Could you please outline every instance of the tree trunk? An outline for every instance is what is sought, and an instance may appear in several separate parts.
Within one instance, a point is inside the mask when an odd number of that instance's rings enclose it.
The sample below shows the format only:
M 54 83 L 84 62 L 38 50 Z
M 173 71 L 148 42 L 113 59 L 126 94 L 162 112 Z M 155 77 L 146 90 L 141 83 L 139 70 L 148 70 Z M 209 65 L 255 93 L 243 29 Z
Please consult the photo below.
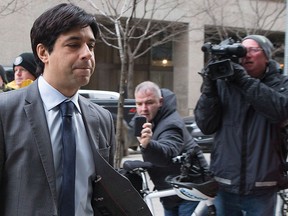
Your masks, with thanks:
M 114 164 L 115 168 L 119 168 L 120 166 L 124 151 L 123 126 L 123 119 L 124 108 L 123 110 L 124 105 L 125 87 L 125 82 L 127 79 L 127 69 L 126 71 L 127 60 L 126 51 L 127 47 L 127 43 L 124 36 L 122 41 L 121 38 L 119 25 L 119 21 L 115 23 L 115 29 L 117 33 L 118 39 L 118 44 L 120 48 L 119 51 L 121 62 L 120 81 L 120 85 L 119 89 L 120 97 L 118 103 L 117 117 L 116 132 L 116 149 L 115 153 Z
M 118 103 L 117 119 L 116 128 L 116 149 L 115 153 L 114 164 L 115 168 L 120 168 L 122 157 L 123 159 L 124 151 L 124 145 L 125 145 L 123 137 L 123 113 L 124 95 L 123 86 L 120 85 L 119 93 L 120 91 L 120 97 Z M 125 73 L 121 68 L 121 77 L 123 77 L 123 73 Z M 121 83 L 123 82 L 119 82 Z M 122 81 L 122 78 L 121 79 Z
M 127 87 L 127 97 L 130 98 L 134 98 L 134 58 L 129 58 L 128 70 Z

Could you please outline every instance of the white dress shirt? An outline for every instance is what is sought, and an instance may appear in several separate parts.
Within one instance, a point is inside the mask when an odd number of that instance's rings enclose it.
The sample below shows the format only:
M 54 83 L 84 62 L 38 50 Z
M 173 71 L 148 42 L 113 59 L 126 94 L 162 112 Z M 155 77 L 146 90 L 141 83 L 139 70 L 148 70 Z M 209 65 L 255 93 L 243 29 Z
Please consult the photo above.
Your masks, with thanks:
M 62 119 L 58 105 L 66 100 L 71 100 L 75 104 L 76 108 L 73 116 L 76 134 L 75 138 L 76 140 L 76 162 L 75 197 L 75 216 L 93 216 L 93 212 L 91 204 L 92 194 L 92 179 L 94 178 L 95 166 L 91 148 L 82 117 L 81 110 L 78 101 L 78 92 L 73 97 L 69 98 L 66 97 L 46 82 L 43 76 L 39 76 L 38 86 L 43 103 L 50 135 L 53 153 L 53 157 L 55 170 L 57 195 L 58 201 L 62 178 L 61 159 L 61 152 L 62 148 L 61 141 L 61 127 Z

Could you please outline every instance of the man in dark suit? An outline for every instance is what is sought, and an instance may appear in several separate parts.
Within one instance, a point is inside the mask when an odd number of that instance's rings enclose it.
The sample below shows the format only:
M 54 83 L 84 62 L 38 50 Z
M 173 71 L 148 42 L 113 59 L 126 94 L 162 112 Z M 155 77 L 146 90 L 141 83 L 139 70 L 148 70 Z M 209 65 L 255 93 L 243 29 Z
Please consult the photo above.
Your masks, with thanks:
M 108 111 L 90 102 L 78 94 L 78 89 L 87 84 L 94 71 L 95 65 L 94 49 L 96 41 L 97 27 L 95 18 L 78 7 L 71 4 L 60 4 L 43 13 L 34 23 L 31 32 L 32 49 L 37 63 L 37 73 L 41 74 L 39 78 L 29 86 L 15 91 L 1 93 L 0 98 L 0 216 L 39 216 L 66 215 L 60 212 L 62 180 L 64 169 L 62 164 L 63 152 L 61 137 L 62 121 L 59 104 L 71 100 L 73 104 L 73 120 L 75 132 L 76 149 L 75 170 L 75 206 L 71 215 L 92 216 L 93 212 L 91 203 L 92 197 L 92 181 L 96 178 L 95 167 L 95 149 L 113 166 L 113 158 L 115 141 L 112 116 Z

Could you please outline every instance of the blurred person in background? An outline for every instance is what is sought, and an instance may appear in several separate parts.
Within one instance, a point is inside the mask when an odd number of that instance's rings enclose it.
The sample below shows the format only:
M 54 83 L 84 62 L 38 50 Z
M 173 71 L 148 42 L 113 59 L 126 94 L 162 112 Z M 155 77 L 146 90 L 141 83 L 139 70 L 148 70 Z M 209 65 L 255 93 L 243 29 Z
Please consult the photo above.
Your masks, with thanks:
M 18 89 L 29 85 L 37 78 L 36 71 L 36 64 L 35 59 L 33 53 L 23 53 L 16 57 L 16 58 L 13 64 L 14 78 L 14 80 L 8 83 L 7 87 L 11 89 Z
M 5 71 L 3 67 L 3 66 L 0 65 L 0 92 L 6 91 L 5 90 L 7 82 L 6 72 Z

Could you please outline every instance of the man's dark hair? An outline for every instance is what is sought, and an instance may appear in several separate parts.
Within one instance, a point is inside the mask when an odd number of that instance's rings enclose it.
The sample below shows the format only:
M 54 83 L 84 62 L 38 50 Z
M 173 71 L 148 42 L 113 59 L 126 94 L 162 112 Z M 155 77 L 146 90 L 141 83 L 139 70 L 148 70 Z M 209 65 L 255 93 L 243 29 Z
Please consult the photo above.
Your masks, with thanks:
M 36 48 L 39 43 L 42 43 L 47 49 L 50 54 L 52 52 L 56 41 L 60 34 L 67 32 L 75 28 L 79 27 L 84 28 L 90 26 L 93 32 L 95 38 L 96 38 L 98 29 L 97 28 L 96 18 L 91 14 L 89 14 L 79 7 L 72 4 L 63 3 L 56 6 L 46 11 L 36 19 L 32 27 L 30 32 L 31 44 L 34 56 L 37 64 L 37 68 L 36 73 L 39 74 L 43 73 L 44 68 L 44 64 L 39 58 L 37 54 Z

